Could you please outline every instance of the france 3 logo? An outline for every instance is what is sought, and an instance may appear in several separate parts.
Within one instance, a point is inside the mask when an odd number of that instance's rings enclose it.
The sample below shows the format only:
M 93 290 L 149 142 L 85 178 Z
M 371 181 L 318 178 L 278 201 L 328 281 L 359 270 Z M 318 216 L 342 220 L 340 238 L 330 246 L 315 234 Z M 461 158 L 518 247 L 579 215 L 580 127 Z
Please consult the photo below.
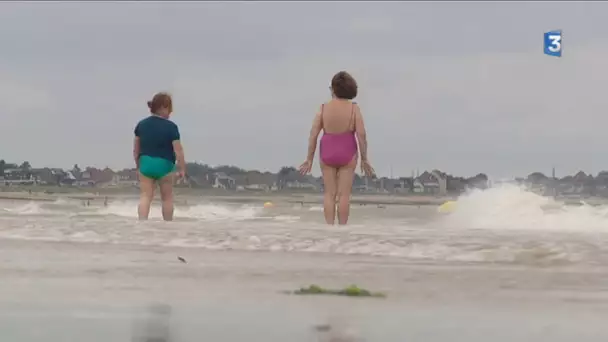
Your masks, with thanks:
M 549 56 L 558 57 L 562 56 L 562 30 L 553 30 L 555 31 L 544 32 L 544 54 Z

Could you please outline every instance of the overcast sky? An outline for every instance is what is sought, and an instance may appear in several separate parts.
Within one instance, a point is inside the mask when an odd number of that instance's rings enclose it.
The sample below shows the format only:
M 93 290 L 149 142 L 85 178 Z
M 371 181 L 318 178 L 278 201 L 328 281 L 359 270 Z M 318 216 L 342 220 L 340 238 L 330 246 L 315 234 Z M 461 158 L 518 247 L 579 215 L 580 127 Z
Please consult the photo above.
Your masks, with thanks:
M 608 167 L 608 3 L 522 2 L 500 3 L 424 3 L 406 2 L 376 3 L 283 2 L 85 3 L 0 3 L 0 157 L 10 161 L 28 160 L 35 166 L 71 167 L 74 163 L 115 168 L 132 167 L 133 126 L 148 114 L 146 103 L 156 91 L 169 90 L 175 98 L 174 121 L 180 126 L 187 159 L 212 164 L 235 164 L 242 167 L 275 171 L 283 165 L 299 165 L 305 157 L 308 134 L 315 111 L 329 97 L 328 86 L 333 73 L 346 69 L 358 79 L 360 90 L 359 102 L 367 125 L 371 161 L 380 175 L 408 175 L 415 169 L 438 169 L 461 176 L 484 172 L 496 177 L 522 175 L 538 170 L 548 173 L 554 165 L 559 176 L 581 170 L 594 173 Z M 563 58 L 542 55 L 543 32 L 555 29 L 564 30 Z

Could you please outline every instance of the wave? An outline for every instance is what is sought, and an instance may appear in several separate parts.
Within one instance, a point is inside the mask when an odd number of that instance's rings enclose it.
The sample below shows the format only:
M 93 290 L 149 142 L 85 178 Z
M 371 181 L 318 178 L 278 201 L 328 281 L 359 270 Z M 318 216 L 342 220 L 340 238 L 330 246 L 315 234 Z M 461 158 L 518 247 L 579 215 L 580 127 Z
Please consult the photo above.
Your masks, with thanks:
M 576 231 L 608 231 L 608 205 L 593 206 L 582 202 L 580 206 L 567 205 L 550 197 L 541 196 L 522 187 L 511 185 L 503 185 L 485 190 L 475 190 L 459 198 L 454 205 L 455 209 L 443 219 L 443 225 L 455 228 L 506 230 L 535 230 Z
M 396 257 L 417 260 L 529 264 L 554 264 L 608 261 L 608 250 L 602 244 L 606 237 L 598 238 L 598 234 L 608 232 L 608 205 L 592 206 L 584 203 L 578 207 L 566 205 L 551 198 L 543 197 L 518 186 L 504 185 L 490 189 L 472 191 L 460 197 L 456 202 L 455 209 L 449 214 L 433 214 L 429 211 L 395 206 L 391 211 L 370 209 L 364 213 L 369 220 L 357 225 L 355 213 L 354 225 L 329 227 L 322 223 L 322 213 L 308 213 L 321 210 L 318 206 L 301 208 L 277 207 L 271 208 L 237 205 L 202 204 L 176 208 L 176 215 L 180 220 L 171 223 L 171 230 L 161 219 L 160 204 L 154 203 L 151 213 L 151 222 L 136 222 L 137 202 L 116 202 L 105 208 L 84 206 L 79 202 L 72 203 L 72 209 L 66 210 L 70 202 L 42 204 L 32 202 L 4 209 L 10 224 L 0 227 L 0 238 L 100 243 L 150 245 L 227 250 L 353 254 Z M 25 221 L 24 217 L 52 213 L 65 217 L 53 216 Z M 418 220 L 405 221 L 409 214 Z M 65 215 L 71 211 L 77 214 Z M 381 215 L 399 215 L 387 217 Z

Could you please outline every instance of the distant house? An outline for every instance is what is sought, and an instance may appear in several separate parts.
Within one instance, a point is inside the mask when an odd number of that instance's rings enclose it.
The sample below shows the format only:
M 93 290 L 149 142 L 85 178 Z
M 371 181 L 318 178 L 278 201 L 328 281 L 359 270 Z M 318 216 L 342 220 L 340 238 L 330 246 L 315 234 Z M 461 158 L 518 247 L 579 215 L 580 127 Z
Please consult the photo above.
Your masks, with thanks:
M 308 181 L 292 180 L 294 181 L 289 181 L 285 183 L 285 188 L 290 189 L 295 189 L 306 190 L 304 189 L 312 190 L 316 190 L 317 186 L 314 184 Z
M 213 188 L 220 189 L 235 189 L 236 187 L 236 183 L 235 179 L 229 176 L 222 172 L 218 172 L 213 175 Z
M 380 192 L 385 192 L 392 193 L 399 192 L 401 193 L 409 191 L 409 184 L 401 179 L 396 179 L 385 177 L 380 177 L 378 188 Z
M 4 185 L 32 185 L 37 183 L 38 179 L 34 173 L 29 169 L 16 168 L 12 169 L 5 169 L 3 173 L 3 179 Z
M 86 169 L 80 172 L 73 184 L 76 186 L 80 186 L 84 187 L 91 186 L 104 186 L 111 185 L 115 175 L 114 171 L 108 168 L 102 170 L 95 168 L 91 167 L 87 167 Z
M 413 190 L 413 186 L 414 178 L 410 177 L 401 177 L 394 183 L 393 188 L 393 190 L 398 193 L 407 193 Z
M 362 180 L 362 184 L 355 184 L 354 180 L 353 182 L 353 191 L 364 192 L 376 192 L 380 191 L 381 182 L 379 179 L 375 179 L 370 177 L 363 177 Z
M 208 173 L 204 173 L 199 175 L 193 176 L 191 175 L 187 175 L 189 185 L 192 186 L 200 188 L 211 188 L 214 182 L 214 178 L 212 174 Z
M 113 186 L 117 186 L 121 187 L 125 186 L 129 187 L 130 186 L 138 186 L 138 177 L 136 169 L 124 169 L 113 174 L 111 184 Z
M 54 174 L 62 175 L 61 184 L 69 185 L 73 185 L 77 180 L 77 177 L 75 176 L 73 171 L 64 171 L 60 169 L 53 169 Z
M 419 193 L 431 194 L 438 195 L 445 195 L 447 192 L 447 176 L 439 170 L 435 170 L 430 172 L 426 171 L 422 174 L 413 180 L 413 186 L 414 192 Z
M 230 176 L 235 180 L 236 186 L 238 190 L 257 191 L 272 191 L 277 190 L 277 180 L 275 175 L 269 172 L 251 171 L 246 172 L 232 175 Z
M 96 185 L 96 181 L 94 180 L 92 176 L 91 171 L 87 170 L 81 172 L 80 173 L 77 178 L 72 184 L 75 186 L 82 187 L 92 187 Z
M 37 180 L 37 183 L 43 185 L 54 185 L 71 184 L 75 179 L 72 175 L 65 171 L 61 169 L 57 168 L 40 168 L 36 169 L 31 169 L 32 174 L 34 174 Z

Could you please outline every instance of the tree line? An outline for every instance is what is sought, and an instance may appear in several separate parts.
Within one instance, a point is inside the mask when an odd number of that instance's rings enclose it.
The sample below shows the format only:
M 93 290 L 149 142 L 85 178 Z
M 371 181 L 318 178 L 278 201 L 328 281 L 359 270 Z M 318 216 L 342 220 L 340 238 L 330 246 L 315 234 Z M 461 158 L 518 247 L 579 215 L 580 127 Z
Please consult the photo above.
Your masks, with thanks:
M 0 161 L 0 172 L 2 172 L 2 174 L 5 170 L 14 169 L 23 169 L 27 170 L 31 169 L 31 164 L 27 161 L 22 162 L 24 163 L 18 164 L 12 163 L 8 163 L 3 159 L 1 160 Z

